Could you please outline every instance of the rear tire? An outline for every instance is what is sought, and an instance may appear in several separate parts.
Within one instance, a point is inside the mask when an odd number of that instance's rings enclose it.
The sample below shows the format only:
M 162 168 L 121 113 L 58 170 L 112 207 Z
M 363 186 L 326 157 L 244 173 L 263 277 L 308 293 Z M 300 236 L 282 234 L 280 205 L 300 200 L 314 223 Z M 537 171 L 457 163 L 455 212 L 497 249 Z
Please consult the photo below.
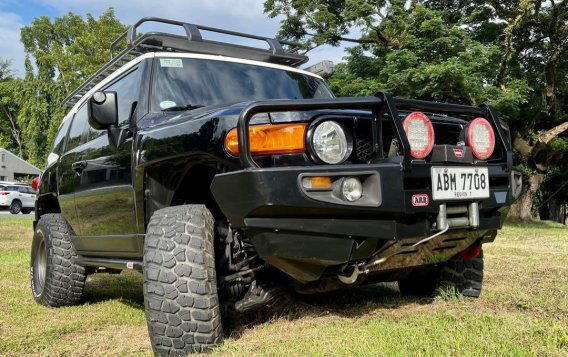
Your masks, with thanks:
M 398 281 L 399 289 L 402 295 L 422 297 L 431 297 L 435 295 L 437 289 L 441 287 L 448 286 L 455 288 L 457 292 L 466 297 L 477 298 L 480 296 L 482 288 L 484 263 L 483 262 L 483 251 L 481 250 L 478 256 L 473 259 L 464 259 L 461 255 L 456 255 L 446 262 L 442 263 L 428 271 L 420 270 L 412 273 L 406 278 Z
M 18 200 L 13 200 L 10 207 L 10 213 L 12 214 L 16 214 L 20 213 L 22 207 L 22 203 Z
M 480 296 L 482 288 L 484 263 L 483 260 L 483 251 L 481 250 L 478 256 L 473 259 L 467 260 L 460 256 L 455 256 L 444 264 L 443 265 L 440 274 L 440 286 L 450 286 L 455 287 L 457 291 L 466 297 L 477 298 Z
M 161 356 L 180 355 L 196 352 L 208 352 L 223 339 L 219 302 L 217 290 L 214 251 L 214 220 L 208 209 L 202 205 L 184 205 L 165 208 L 154 212 L 148 226 L 145 242 L 144 257 L 144 281 L 143 285 L 145 308 L 149 333 L 154 353 Z
M 86 275 L 84 267 L 75 264 L 76 254 L 70 240 L 73 231 L 62 216 L 58 214 L 45 214 L 38 221 L 32 242 L 30 273 L 31 287 L 34 299 L 40 304 L 51 307 L 69 306 L 81 303 Z

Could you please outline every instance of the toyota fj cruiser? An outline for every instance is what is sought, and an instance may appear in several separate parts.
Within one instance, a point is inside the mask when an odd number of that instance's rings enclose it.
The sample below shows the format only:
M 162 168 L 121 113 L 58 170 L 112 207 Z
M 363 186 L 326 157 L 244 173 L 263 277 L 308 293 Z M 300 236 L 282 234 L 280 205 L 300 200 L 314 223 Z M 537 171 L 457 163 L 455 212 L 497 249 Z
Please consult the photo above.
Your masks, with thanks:
M 133 269 L 144 273 L 143 291 L 150 338 L 155 354 L 172 355 L 207 350 L 222 340 L 221 313 L 228 308 L 243 312 L 267 305 L 289 290 L 304 294 L 323 292 L 381 281 L 398 281 L 401 294 L 430 295 L 441 285 L 449 285 L 465 296 L 478 297 L 482 288 L 483 270 L 482 244 L 493 241 L 511 203 L 521 192 L 521 174 L 513 169 L 510 132 L 487 105 L 477 107 L 396 98 L 386 92 L 362 98 L 335 98 L 320 76 L 297 68 L 308 60 L 289 42 L 163 19 L 145 18 L 129 28 L 111 47 L 111 60 L 65 100 L 72 109 L 62 122 L 42 177 L 36 204 L 31 262 L 31 286 L 36 302 L 53 307 L 80 303 L 87 274 L 106 269 Z M 204 39 L 203 31 L 266 43 L 266 49 Z M 151 21 L 180 27 L 186 35 L 158 32 L 136 33 L 139 25 Z M 126 49 L 115 50 L 126 39 Z

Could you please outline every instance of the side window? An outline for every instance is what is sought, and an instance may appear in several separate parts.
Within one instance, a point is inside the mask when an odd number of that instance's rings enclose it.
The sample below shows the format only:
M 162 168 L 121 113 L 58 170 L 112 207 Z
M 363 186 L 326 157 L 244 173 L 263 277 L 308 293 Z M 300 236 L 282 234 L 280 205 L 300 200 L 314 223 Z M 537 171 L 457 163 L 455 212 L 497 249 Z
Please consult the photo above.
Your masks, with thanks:
M 66 148 L 66 152 L 86 142 L 84 134 L 88 124 L 87 110 L 87 106 L 83 105 L 78 111 L 75 115 L 72 121 L 71 127 L 68 138 Z
M 54 140 L 52 152 L 56 154 L 61 154 L 63 149 L 63 146 L 65 142 L 65 138 L 69 128 L 70 122 L 71 124 L 71 119 L 67 119 L 66 121 L 64 118 L 64 121 L 59 130 Z
M 20 193 L 28 193 L 28 189 L 25 187 L 19 187 L 18 190 Z
M 118 127 L 128 126 L 131 113 L 138 100 L 140 88 L 139 77 L 139 71 L 135 69 L 105 89 L 107 91 L 114 91 L 117 93 L 118 107 Z

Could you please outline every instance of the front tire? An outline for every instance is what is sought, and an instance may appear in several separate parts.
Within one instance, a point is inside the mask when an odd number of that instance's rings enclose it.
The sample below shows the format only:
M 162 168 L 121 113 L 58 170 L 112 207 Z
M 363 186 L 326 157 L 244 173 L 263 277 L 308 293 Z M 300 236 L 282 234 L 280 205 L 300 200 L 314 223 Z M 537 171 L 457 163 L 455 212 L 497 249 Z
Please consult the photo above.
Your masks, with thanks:
M 77 256 L 69 238 L 74 233 L 61 214 L 45 214 L 38 221 L 32 242 L 30 273 L 31 287 L 34 299 L 40 304 L 51 307 L 69 306 L 79 304 L 82 298 L 85 279 L 85 268 L 76 264 L 75 260 Z
M 484 264 L 483 261 L 483 252 L 480 246 L 480 252 L 474 259 L 467 259 L 459 255 L 454 256 L 449 260 L 427 270 L 418 270 L 412 273 L 406 278 L 398 281 L 399 289 L 402 295 L 421 297 L 429 297 L 434 296 L 438 288 L 446 286 L 452 287 L 464 297 L 479 298 L 482 289 Z
M 165 208 L 154 212 L 148 226 L 145 242 L 144 257 L 144 281 L 143 285 L 145 308 L 149 333 L 154 353 L 161 356 L 184 355 L 188 353 L 209 351 L 223 339 L 220 310 L 217 290 L 214 251 L 214 220 L 208 209 L 202 205 L 184 205 Z
M 10 208 L 10 213 L 12 214 L 16 214 L 20 213 L 22 207 L 22 203 L 18 200 L 13 200 L 11 205 Z

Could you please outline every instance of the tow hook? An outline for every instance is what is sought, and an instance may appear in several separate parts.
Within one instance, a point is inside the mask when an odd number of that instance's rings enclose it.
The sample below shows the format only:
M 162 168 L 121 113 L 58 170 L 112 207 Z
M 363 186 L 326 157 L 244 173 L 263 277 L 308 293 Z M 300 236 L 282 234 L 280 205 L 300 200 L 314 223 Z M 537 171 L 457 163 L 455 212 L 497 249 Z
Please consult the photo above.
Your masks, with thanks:
M 342 283 L 347 284 L 353 284 L 361 274 L 369 274 L 370 268 L 378 265 L 383 263 L 391 257 L 402 252 L 407 251 L 419 245 L 427 242 L 447 232 L 450 227 L 450 225 L 444 222 L 444 228 L 438 232 L 430 236 L 425 238 L 410 246 L 405 249 L 401 249 L 389 255 L 382 257 L 380 257 L 366 264 L 362 262 L 357 264 L 353 265 L 353 272 L 349 275 L 345 275 L 337 274 L 338 278 Z M 446 212 L 443 212 L 444 217 Z M 442 225 L 438 225 L 439 228 Z
M 375 260 L 367 264 L 361 263 L 355 265 L 352 273 L 349 276 L 338 274 L 338 277 L 340 281 L 346 284 L 353 284 L 357 279 L 359 275 L 364 274 L 368 274 L 370 270 L 368 269 L 374 266 L 382 263 L 386 261 L 390 256 L 386 256 Z
M 360 263 L 356 265 L 354 265 L 353 272 L 349 275 L 344 275 L 338 274 L 338 277 L 341 282 L 345 284 L 353 284 L 357 279 L 359 275 L 364 274 L 368 274 L 369 270 L 365 268 L 364 263 Z

